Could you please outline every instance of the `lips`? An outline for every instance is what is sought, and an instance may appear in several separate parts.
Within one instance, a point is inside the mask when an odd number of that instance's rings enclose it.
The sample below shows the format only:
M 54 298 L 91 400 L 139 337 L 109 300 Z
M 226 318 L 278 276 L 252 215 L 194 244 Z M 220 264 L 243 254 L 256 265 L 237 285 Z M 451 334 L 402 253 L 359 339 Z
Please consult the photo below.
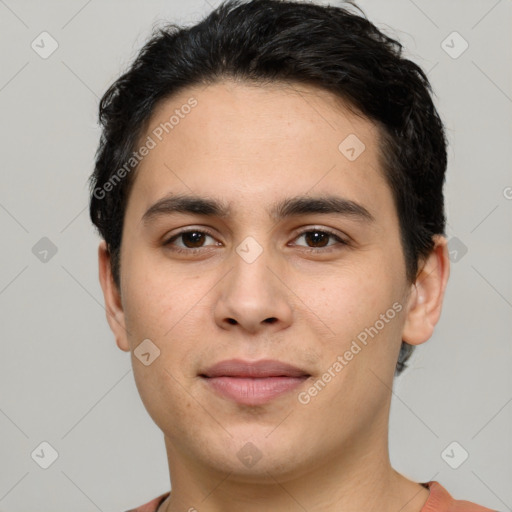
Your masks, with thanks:
M 211 367 L 204 371 L 203 375 L 210 378 L 215 377 L 250 377 L 254 378 L 277 377 L 295 377 L 308 376 L 307 372 L 300 369 L 289 364 L 274 360 L 262 360 L 253 362 L 245 361 L 238 359 L 232 359 L 219 362 Z
M 303 383 L 310 375 L 303 370 L 284 362 L 273 360 L 262 360 L 253 362 L 236 359 L 222 361 L 203 371 L 200 376 L 211 390 L 224 397 L 244 405 L 261 405 L 295 389 Z

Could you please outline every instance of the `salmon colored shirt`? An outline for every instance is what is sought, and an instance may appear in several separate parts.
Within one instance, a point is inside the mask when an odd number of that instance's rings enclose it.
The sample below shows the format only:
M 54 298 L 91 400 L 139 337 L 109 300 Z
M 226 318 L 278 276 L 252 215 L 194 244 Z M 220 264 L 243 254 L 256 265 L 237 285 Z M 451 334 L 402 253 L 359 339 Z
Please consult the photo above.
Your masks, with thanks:
M 421 512 L 497 512 L 470 502 L 461 500 L 454 500 L 445 488 L 435 481 L 422 484 L 429 489 L 430 493 L 426 503 L 421 510 Z M 157 512 L 158 508 L 171 493 L 168 492 L 139 507 L 125 512 Z

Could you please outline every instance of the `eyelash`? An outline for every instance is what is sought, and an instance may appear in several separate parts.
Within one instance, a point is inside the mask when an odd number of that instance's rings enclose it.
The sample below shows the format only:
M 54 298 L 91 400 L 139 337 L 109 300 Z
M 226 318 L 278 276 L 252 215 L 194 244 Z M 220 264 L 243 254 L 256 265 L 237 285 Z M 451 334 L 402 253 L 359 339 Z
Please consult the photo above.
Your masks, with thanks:
M 214 238 L 213 234 L 207 230 L 201 229 L 187 229 L 175 234 L 165 242 L 163 245 L 171 248 L 172 251 L 179 253 L 195 254 L 205 249 L 205 247 L 193 248 L 186 248 L 186 249 L 174 246 L 171 244 L 181 236 L 190 233 L 199 233 Z M 305 230 L 297 234 L 295 238 L 296 239 L 308 233 L 321 233 L 335 239 L 338 243 L 338 245 L 345 246 L 349 245 L 347 241 L 344 240 L 332 231 L 324 229 L 325 228 L 319 229 L 314 228 Z M 336 250 L 335 246 L 317 247 L 319 248 L 299 246 L 309 252 L 319 252 L 328 253 L 333 251 L 331 250 Z

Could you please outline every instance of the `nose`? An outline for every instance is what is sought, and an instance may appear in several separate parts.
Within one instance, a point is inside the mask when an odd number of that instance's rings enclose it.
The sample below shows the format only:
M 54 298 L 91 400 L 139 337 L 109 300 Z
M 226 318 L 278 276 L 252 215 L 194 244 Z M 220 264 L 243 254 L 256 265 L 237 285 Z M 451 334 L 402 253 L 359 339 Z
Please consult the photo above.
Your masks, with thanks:
M 292 321 L 293 311 L 290 301 L 291 292 L 283 283 L 283 272 L 279 268 L 277 261 L 272 261 L 270 251 L 264 250 L 255 261 L 246 260 L 237 253 L 233 253 L 232 259 L 233 267 L 220 284 L 215 309 L 215 321 L 222 329 L 233 330 L 237 329 L 255 335 L 261 331 L 268 332 L 276 332 L 289 326 Z

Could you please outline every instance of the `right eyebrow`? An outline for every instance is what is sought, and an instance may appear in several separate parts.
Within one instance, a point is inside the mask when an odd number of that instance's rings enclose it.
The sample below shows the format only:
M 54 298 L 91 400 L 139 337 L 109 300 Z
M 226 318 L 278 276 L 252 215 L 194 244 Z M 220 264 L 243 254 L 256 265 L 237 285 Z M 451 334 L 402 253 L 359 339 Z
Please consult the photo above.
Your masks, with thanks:
M 177 195 L 173 196 L 167 196 L 159 200 L 150 207 L 143 215 L 141 219 L 145 225 L 158 217 L 175 213 L 185 213 L 198 214 L 208 216 L 216 216 L 222 218 L 229 216 L 231 210 L 227 205 L 216 200 L 197 196 L 183 195 Z

